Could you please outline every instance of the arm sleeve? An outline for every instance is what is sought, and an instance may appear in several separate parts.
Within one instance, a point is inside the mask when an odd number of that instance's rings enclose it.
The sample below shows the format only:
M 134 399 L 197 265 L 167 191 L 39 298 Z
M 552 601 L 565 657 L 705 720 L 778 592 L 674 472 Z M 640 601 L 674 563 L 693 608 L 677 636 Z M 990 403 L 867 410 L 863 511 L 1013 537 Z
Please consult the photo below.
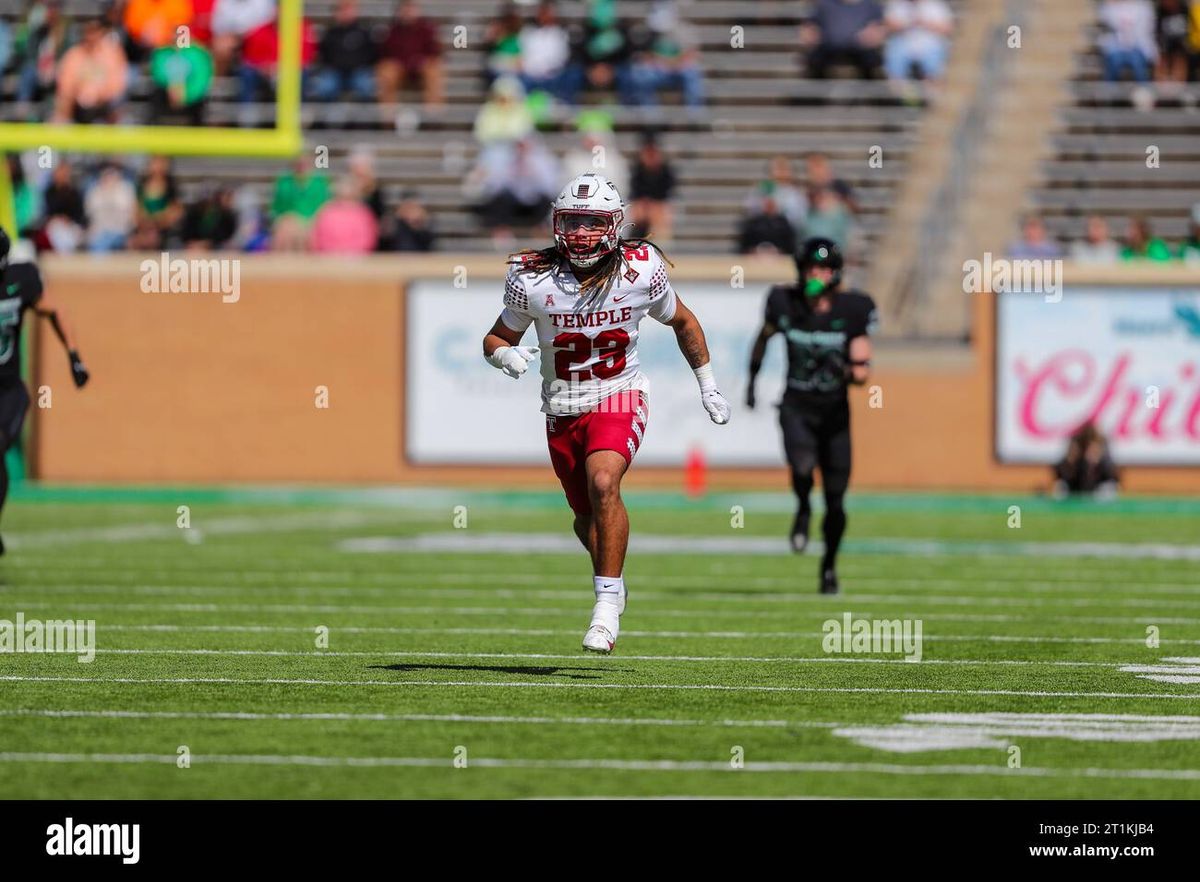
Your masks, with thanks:
M 765 325 L 778 329 L 780 324 L 779 320 L 780 316 L 779 302 L 776 288 L 771 288 L 768 292 L 765 305 L 763 321 Z
M 676 293 L 671 285 L 665 264 L 661 256 L 651 246 L 645 246 L 650 248 L 653 269 L 649 283 L 649 292 L 650 304 L 647 312 L 651 317 L 663 324 L 669 323 L 674 317 L 677 306 Z
M 35 306 L 42 299 L 43 289 L 42 280 L 38 269 L 33 263 L 23 263 L 10 266 L 9 275 L 21 284 L 20 295 L 22 307 L 27 308 Z
M 879 326 L 878 310 L 872 298 L 863 294 L 860 314 L 853 337 L 864 336 L 873 336 L 877 334 Z
M 528 299 L 523 280 L 511 269 L 505 280 L 505 287 L 503 299 L 504 308 L 500 315 L 501 321 L 510 329 L 517 332 L 524 332 L 532 322 L 533 318 L 528 307 Z

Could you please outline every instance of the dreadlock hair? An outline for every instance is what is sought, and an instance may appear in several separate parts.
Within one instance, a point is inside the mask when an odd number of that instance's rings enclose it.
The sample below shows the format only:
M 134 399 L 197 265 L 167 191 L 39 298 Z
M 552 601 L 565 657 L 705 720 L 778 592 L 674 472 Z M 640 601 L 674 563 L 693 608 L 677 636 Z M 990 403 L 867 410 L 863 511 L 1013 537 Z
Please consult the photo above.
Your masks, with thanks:
M 606 293 L 627 265 L 626 251 L 648 247 L 653 248 L 672 269 L 674 264 L 657 244 L 643 237 L 628 238 L 618 238 L 617 246 L 597 264 L 596 270 L 580 283 L 580 295 Z M 549 271 L 567 260 L 554 245 L 540 249 L 525 249 L 510 255 L 506 264 L 517 269 L 519 273 L 537 276 Z

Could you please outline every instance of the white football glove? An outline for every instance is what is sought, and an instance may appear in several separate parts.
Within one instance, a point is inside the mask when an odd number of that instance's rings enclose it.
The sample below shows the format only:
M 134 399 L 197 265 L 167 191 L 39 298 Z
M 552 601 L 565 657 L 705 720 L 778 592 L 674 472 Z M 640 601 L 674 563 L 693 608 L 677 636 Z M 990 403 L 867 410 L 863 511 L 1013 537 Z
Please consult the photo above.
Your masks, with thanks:
M 694 370 L 700 389 L 703 405 L 713 423 L 723 425 L 729 422 L 731 411 L 729 404 L 716 386 L 711 364 L 708 363 Z
M 723 425 L 729 422 L 731 414 L 730 406 L 719 390 L 714 389 L 702 393 L 702 402 L 713 423 Z
M 503 346 L 496 349 L 487 359 L 489 363 L 514 379 L 519 378 L 528 368 L 530 362 L 539 356 L 539 347 L 525 347 L 519 346 L 513 347 Z

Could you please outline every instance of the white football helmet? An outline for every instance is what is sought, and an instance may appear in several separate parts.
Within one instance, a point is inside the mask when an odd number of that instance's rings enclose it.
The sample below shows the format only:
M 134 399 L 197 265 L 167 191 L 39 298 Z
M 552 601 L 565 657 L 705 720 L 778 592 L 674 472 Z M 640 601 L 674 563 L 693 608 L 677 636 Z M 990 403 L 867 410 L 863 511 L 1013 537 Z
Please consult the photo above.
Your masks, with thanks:
M 559 251 L 572 265 L 583 268 L 590 267 L 618 247 L 620 230 L 624 222 L 624 206 L 615 185 L 606 178 L 596 173 L 588 172 L 578 176 L 568 183 L 553 204 L 552 219 L 555 244 Z M 568 236 L 580 229 L 580 223 L 591 220 L 590 228 L 583 230 L 583 235 Z

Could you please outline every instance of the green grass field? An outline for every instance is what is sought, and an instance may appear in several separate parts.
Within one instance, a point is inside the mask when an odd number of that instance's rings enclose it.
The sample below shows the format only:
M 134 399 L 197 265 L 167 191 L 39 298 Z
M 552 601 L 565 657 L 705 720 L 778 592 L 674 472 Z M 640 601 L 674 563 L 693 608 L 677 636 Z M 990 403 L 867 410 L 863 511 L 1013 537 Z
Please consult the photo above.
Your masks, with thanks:
M 98 653 L 89 665 L 63 653 L 0 654 L 0 769 L 9 798 L 768 796 L 850 797 L 1197 798 L 1200 784 L 1200 501 L 1126 500 L 1100 505 L 1001 497 L 852 496 L 839 598 L 816 595 L 816 558 L 784 553 L 791 501 L 783 494 L 724 494 L 693 503 L 665 494 L 628 493 L 635 540 L 625 571 L 630 597 L 616 654 L 600 658 L 579 651 L 592 603 L 590 566 L 571 536 L 566 504 L 555 493 L 380 492 L 60 491 L 26 486 L 5 512 L 0 619 L 95 619 Z M 854 618 L 921 621 L 921 661 L 893 652 L 834 654 L 823 651 L 823 622 Z M 176 527 L 179 505 L 190 506 L 191 530 Z M 457 505 L 466 506 L 467 528 L 452 526 Z M 1021 528 L 1009 527 L 1010 505 L 1021 505 Z M 744 509 L 744 528 L 731 527 L 731 507 Z M 1149 626 L 1158 628 L 1159 646 L 1146 645 Z M 318 648 L 318 628 L 328 628 L 328 648 Z M 185 745 L 191 767 L 176 762 Z

